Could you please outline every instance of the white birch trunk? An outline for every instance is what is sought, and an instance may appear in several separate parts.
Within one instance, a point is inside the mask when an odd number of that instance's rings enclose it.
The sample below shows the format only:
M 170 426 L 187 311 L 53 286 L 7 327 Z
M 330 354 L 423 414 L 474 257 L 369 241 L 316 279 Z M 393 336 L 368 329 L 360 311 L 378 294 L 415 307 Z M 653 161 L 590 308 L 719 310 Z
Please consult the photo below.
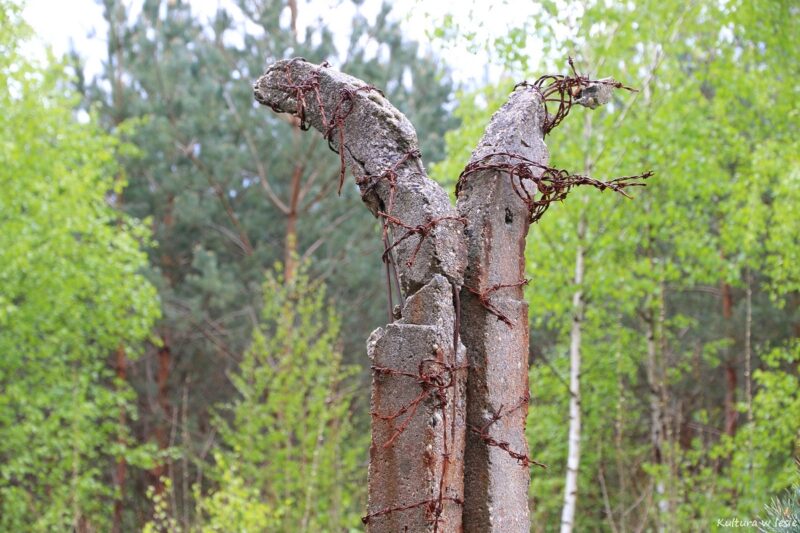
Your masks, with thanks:
M 570 393 L 568 447 L 568 454 L 563 507 L 561 525 L 561 533 L 572 533 L 574 526 L 574 522 L 577 500 L 577 483 L 580 458 L 581 418 L 580 376 L 581 366 L 581 332 L 583 317 L 583 296 L 582 289 L 584 273 L 584 255 L 583 242 L 586 223 L 585 216 L 581 215 L 578 225 L 578 238 L 579 242 L 576 252 L 573 303 L 573 319 L 571 331 L 570 356 Z

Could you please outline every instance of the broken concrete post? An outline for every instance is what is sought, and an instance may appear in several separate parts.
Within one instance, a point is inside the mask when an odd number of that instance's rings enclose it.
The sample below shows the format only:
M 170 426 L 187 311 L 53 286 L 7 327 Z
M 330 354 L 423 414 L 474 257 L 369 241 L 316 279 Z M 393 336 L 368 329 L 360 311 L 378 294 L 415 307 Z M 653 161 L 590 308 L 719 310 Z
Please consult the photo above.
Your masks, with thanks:
M 405 301 L 401 319 L 373 332 L 367 346 L 373 369 L 371 410 L 373 417 L 372 441 L 370 452 L 368 509 L 364 520 L 370 532 L 424 531 L 457 531 L 461 529 L 466 371 L 463 348 L 459 350 L 456 305 L 467 257 L 462 223 L 444 190 L 427 177 L 419 155 L 416 134 L 410 122 L 377 91 L 351 76 L 298 59 L 275 62 L 255 84 L 255 99 L 279 112 L 293 114 L 323 133 L 353 173 L 365 203 L 376 217 L 381 217 L 387 238 L 395 237 L 387 257 L 396 269 Z
M 527 533 L 531 529 L 528 508 L 529 465 L 524 458 L 528 455 L 525 426 L 528 409 L 528 308 L 523 295 L 525 276 L 524 252 L 530 221 L 529 207 L 520 196 L 507 172 L 489 168 L 471 175 L 460 184 L 457 209 L 468 221 L 466 229 L 469 249 L 465 283 L 461 295 L 462 312 L 461 331 L 470 367 L 467 390 L 467 440 L 465 460 L 465 495 L 464 516 L 465 532 Z M 545 116 L 541 94 L 532 87 L 522 86 L 512 93 L 508 101 L 493 117 L 470 161 L 475 162 L 493 154 L 505 153 L 519 155 L 542 165 L 548 164 L 548 150 L 543 141 Z M 498 162 L 508 162 L 508 156 L 496 156 Z M 532 187 L 520 180 L 516 187 Z
M 370 454 L 368 514 L 363 519 L 370 532 L 410 532 L 528 533 L 530 526 L 527 495 L 530 478 L 525 426 L 528 405 L 528 310 L 523 295 L 526 236 L 531 222 L 541 216 L 551 202 L 563 200 L 572 187 L 583 184 L 623 193 L 623 188 L 640 185 L 651 173 L 604 182 L 547 167 L 548 152 L 542 138 L 567 115 L 573 103 L 593 108 L 610 101 L 612 88 L 630 89 L 611 79 L 592 81 L 573 70 L 574 76 L 544 76 L 533 84 L 521 83 L 493 118 L 459 181 L 457 211 L 442 188 L 428 178 L 421 163 L 415 131 L 409 121 L 374 88 L 346 74 L 298 59 L 275 62 L 255 84 L 255 99 L 277 112 L 295 115 L 303 128 L 316 127 L 340 156 L 342 181 L 346 166 L 353 174 L 367 208 L 382 221 L 391 309 L 392 275 L 397 275 L 401 317 L 371 335 L 367 345 L 373 372 L 371 414 L 373 418 Z M 548 116 L 545 98 L 558 94 L 558 111 Z
M 368 352 L 375 372 L 371 400 L 373 423 L 369 473 L 369 494 L 367 524 L 370 531 L 460 531 L 462 516 L 466 368 L 463 345 L 459 345 L 458 353 L 454 353 L 451 327 L 456 323 L 453 303 L 453 287 L 446 278 L 437 274 L 428 284 L 407 299 L 401 320 L 373 332 L 368 342 Z

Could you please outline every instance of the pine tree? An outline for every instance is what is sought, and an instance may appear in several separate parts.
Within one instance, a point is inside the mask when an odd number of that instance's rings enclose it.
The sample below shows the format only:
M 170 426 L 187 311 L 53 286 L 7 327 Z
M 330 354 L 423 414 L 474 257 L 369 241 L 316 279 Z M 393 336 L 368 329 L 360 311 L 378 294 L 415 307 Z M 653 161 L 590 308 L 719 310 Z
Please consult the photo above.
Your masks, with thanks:
M 358 205 L 358 194 L 348 185 L 338 198 L 339 168 L 323 140 L 300 134 L 297 122 L 268 116 L 253 107 L 251 82 L 262 71 L 265 59 L 298 56 L 336 62 L 338 56 L 349 71 L 366 76 L 395 99 L 410 116 L 420 116 L 426 127 L 421 148 L 435 158 L 441 155 L 443 131 L 452 125 L 444 105 L 450 93 L 450 82 L 437 59 L 420 51 L 418 44 L 406 40 L 386 5 L 373 24 L 357 13 L 348 51 L 335 51 L 332 35 L 322 20 L 301 35 L 295 26 L 297 3 L 240 1 L 219 12 L 207 23 L 198 19 L 187 2 L 146 1 L 140 13 L 132 18 L 122 1 L 105 0 L 105 12 L 109 25 L 108 54 L 104 76 L 88 85 L 87 100 L 100 104 L 102 117 L 110 131 L 132 120 L 137 125 L 129 140 L 140 148 L 141 156 L 122 161 L 130 183 L 121 202 L 127 212 L 150 221 L 156 244 L 150 251 L 150 275 L 162 298 L 164 316 L 157 328 L 160 344 L 147 346 L 147 357 L 128 372 L 148 412 L 135 426 L 139 439 L 156 442 L 162 450 L 178 442 L 191 459 L 198 459 L 211 430 L 209 406 L 230 400 L 235 391 L 225 376 L 236 368 L 247 346 L 261 297 L 263 271 L 276 260 L 284 261 L 288 279 L 296 268 L 295 261 L 313 258 L 312 277 L 328 280 L 333 301 L 364 302 L 342 315 L 344 351 L 349 361 L 362 360 L 363 340 L 385 308 L 379 262 L 362 260 L 366 256 L 379 257 L 378 226 Z M 153 470 L 149 484 L 168 474 L 180 478 L 169 512 L 183 517 L 192 506 L 189 488 L 198 474 L 189 461 L 163 463 Z M 367 52 L 376 46 L 382 51 L 378 57 Z M 137 488 L 141 499 L 141 480 L 130 480 Z

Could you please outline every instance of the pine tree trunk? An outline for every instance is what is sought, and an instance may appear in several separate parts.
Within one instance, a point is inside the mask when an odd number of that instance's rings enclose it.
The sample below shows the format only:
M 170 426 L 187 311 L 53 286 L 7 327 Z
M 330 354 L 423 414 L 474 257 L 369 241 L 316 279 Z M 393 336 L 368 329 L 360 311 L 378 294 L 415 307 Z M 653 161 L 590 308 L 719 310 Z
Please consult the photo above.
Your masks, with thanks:
M 114 480 L 117 492 L 114 502 L 114 507 L 112 529 L 113 533 L 122 533 L 122 520 L 124 496 L 124 489 L 127 472 L 127 464 L 125 458 L 121 456 L 116 459 L 116 470 Z M 127 360 L 124 346 L 120 345 L 117 349 L 116 354 L 116 371 L 117 379 L 122 383 L 127 383 Z M 125 408 L 120 408 L 118 420 L 120 434 L 119 439 L 121 444 L 124 444 L 124 436 L 127 430 L 127 420 Z
M 289 208 L 286 218 L 286 224 L 284 262 L 285 279 L 287 283 L 293 279 L 295 271 L 297 267 L 298 254 L 297 247 L 297 234 L 298 208 L 302 177 L 304 170 L 304 165 L 298 162 L 292 172 L 292 177 L 290 187 L 290 197 Z
M 162 339 L 162 345 L 158 350 L 158 369 L 156 377 L 157 399 L 158 411 L 155 432 L 156 442 L 160 451 L 166 450 L 169 445 L 169 434 L 171 427 L 171 410 L 169 394 L 169 382 L 171 367 L 171 351 L 168 338 L 164 335 Z M 161 459 L 151 471 L 154 484 L 155 495 L 163 494 L 164 489 L 163 477 L 167 475 L 167 466 Z
M 723 367 L 725 387 L 724 406 L 724 433 L 731 436 L 735 435 L 737 426 L 738 414 L 736 407 L 737 371 L 736 358 L 729 355 L 727 362 Z M 733 298 L 731 285 L 725 282 L 721 282 L 722 316 L 724 323 L 724 328 L 728 331 L 731 327 L 731 321 L 733 314 Z

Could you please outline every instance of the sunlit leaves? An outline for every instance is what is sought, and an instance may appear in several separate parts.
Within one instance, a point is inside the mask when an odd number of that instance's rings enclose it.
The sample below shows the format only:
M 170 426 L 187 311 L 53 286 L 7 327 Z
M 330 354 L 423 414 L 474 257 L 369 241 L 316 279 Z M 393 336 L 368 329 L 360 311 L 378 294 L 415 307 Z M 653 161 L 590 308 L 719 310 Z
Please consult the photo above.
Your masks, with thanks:
M 255 529 L 284 530 L 336 531 L 357 525 L 363 481 L 359 458 L 365 449 L 354 432 L 349 418 L 353 393 L 347 389 L 346 380 L 353 375 L 353 368 L 343 367 L 339 336 L 339 319 L 326 304 L 324 286 L 309 280 L 306 267 L 288 281 L 279 270 L 268 274 L 264 286 L 265 301 L 259 326 L 237 372 L 230 376 L 239 396 L 222 410 L 217 420 L 222 446 L 211 474 L 219 486 L 199 503 L 209 530 L 252 530 L 258 517 L 268 517 L 270 526 L 262 524 Z
M 116 424 L 119 413 L 129 411 L 130 395 L 113 383 L 107 356 L 119 346 L 135 347 L 147 338 L 157 311 L 155 290 L 139 273 L 146 260 L 139 248 L 148 235 L 143 226 L 111 209 L 111 198 L 123 185 L 114 162 L 118 141 L 102 133 L 94 122 L 79 123 L 73 115 L 74 97 L 64 95 L 65 76 L 61 65 L 41 66 L 20 55 L 21 38 L 27 33 L 15 9 L 0 3 L 0 111 L 0 311 L 0 475 L 0 529 L 14 531 L 65 530 L 82 523 L 106 530 L 113 493 L 110 474 L 115 457 L 127 455 L 126 435 Z
M 797 292 L 800 287 L 800 184 L 798 180 L 798 84 L 794 82 L 800 63 L 798 9 L 787 2 L 678 2 L 641 0 L 634 2 L 545 2 L 544 13 L 526 22 L 544 42 L 545 60 L 523 73 L 509 60 L 503 65 L 516 76 L 534 78 L 546 72 L 563 71 L 567 54 L 575 57 L 578 70 L 594 76 L 611 76 L 641 90 L 635 95 L 619 94 L 610 105 L 592 112 L 578 108 L 547 138 L 553 164 L 601 178 L 653 169 L 656 174 L 631 202 L 593 191 L 578 191 L 562 205 L 554 206 L 530 232 L 527 256 L 532 346 L 530 440 L 534 457 L 552 465 L 550 470 L 533 476 L 534 521 L 545 529 L 558 520 L 566 438 L 568 338 L 572 320 L 573 273 L 578 246 L 585 250 L 585 280 L 580 288 L 586 301 L 582 373 L 583 448 L 578 517 L 579 530 L 598 526 L 593 517 L 600 511 L 618 521 L 653 520 L 657 505 L 646 511 L 638 497 L 657 480 L 671 484 L 674 513 L 666 518 L 670 526 L 684 530 L 708 528 L 709 517 L 735 509 L 758 511 L 765 493 L 787 485 L 788 434 L 798 430 L 790 419 L 797 394 L 790 386 L 797 370 L 770 377 L 756 373 L 755 424 L 747 425 L 742 414 L 736 442 L 722 437 L 726 364 L 737 370 L 736 399 L 742 401 L 746 317 L 744 287 L 749 282 L 753 291 L 750 349 L 754 368 L 769 360 L 767 343 L 782 345 L 797 320 Z M 503 98 L 500 85 L 461 98 L 462 129 L 447 136 L 450 157 L 437 168 L 440 181 L 459 172 L 497 103 L 485 110 L 473 103 L 489 93 Z M 649 433 L 653 384 L 647 383 L 648 364 L 667 391 L 657 401 L 670 411 L 672 436 L 663 445 L 670 466 L 654 464 Z M 733 293 L 729 319 L 723 317 L 719 286 L 725 283 Z M 657 358 L 647 363 L 647 324 L 652 324 Z M 747 469 L 759 479 L 776 479 L 775 483 L 749 483 Z M 586 237 L 578 238 L 578 220 L 586 221 Z M 607 495 L 599 487 L 599 472 L 604 472 Z M 772 434 L 780 437 L 776 445 L 764 442 Z

